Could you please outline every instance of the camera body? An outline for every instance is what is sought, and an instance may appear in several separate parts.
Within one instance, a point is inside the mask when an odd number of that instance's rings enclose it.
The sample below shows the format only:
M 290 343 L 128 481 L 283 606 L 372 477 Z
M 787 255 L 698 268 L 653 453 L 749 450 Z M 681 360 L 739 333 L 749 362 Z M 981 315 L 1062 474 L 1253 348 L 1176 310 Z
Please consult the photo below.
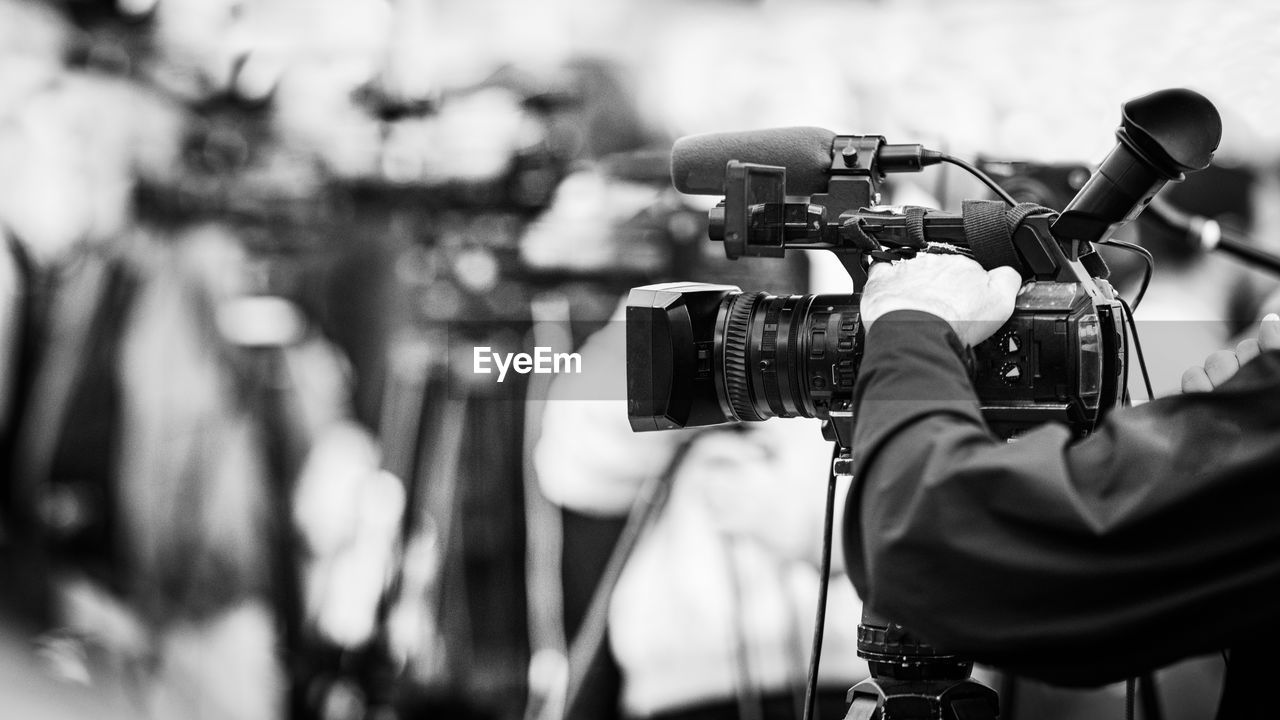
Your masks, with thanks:
M 1007 438 L 1047 421 L 1064 422 L 1076 435 L 1085 435 L 1124 398 L 1127 346 L 1124 321 L 1133 317 L 1106 280 L 1109 271 L 1094 248 L 1142 212 L 1164 185 L 1209 165 L 1221 135 L 1221 119 L 1209 100 L 1190 90 L 1172 88 L 1125 102 L 1115 147 L 1059 213 L 1036 203 L 1020 203 L 978 170 L 944 154 L 911 145 L 888 145 L 882 136 L 841 136 L 815 127 L 683 138 L 672 150 L 672 180 L 679 191 L 725 196 L 709 217 L 709 236 L 723 243 L 728 257 L 780 257 L 793 248 L 834 251 L 854 282 L 849 296 L 799 295 L 779 297 L 729 286 L 682 283 L 633 288 L 627 307 L 628 412 L 633 430 L 655 430 L 796 415 L 823 418 L 827 437 L 839 445 L 829 485 L 832 503 L 836 475 L 850 472 L 855 388 L 864 345 L 859 305 L 870 262 L 912 257 L 920 252 L 966 254 L 988 269 L 1011 265 L 1024 278 L 1011 319 L 991 337 L 970 351 L 970 369 L 983 414 L 993 431 Z M 905 628 L 865 607 L 858 637 L 859 655 L 868 661 L 871 677 L 849 690 L 850 717 L 998 717 L 996 693 L 969 679 L 973 663 L 913 635 Z M 881 207 L 879 186 L 886 173 L 915 171 L 938 162 L 952 162 L 976 174 L 1010 204 L 967 200 L 960 215 L 916 207 Z M 1056 178 L 1037 189 L 1051 195 Z M 788 194 L 788 170 L 795 170 L 795 183 Z M 1081 175 L 1064 176 L 1069 187 Z
M 853 295 L 773 295 L 724 285 L 669 283 L 632 289 L 627 306 L 628 411 L 633 430 L 644 431 L 799 416 L 828 420 L 828 437 L 847 446 L 851 439 L 854 388 L 862 355 L 863 331 L 858 306 L 870 263 L 936 252 L 965 254 L 988 266 L 1013 265 L 1025 277 L 1012 317 L 995 335 L 972 349 L 968 361 L 985 418 L 995 433 L 1007 438 L 1050 420 L 1064 423 L 1080 436 L 1089 433 L 1103 415 L 1123 399 L 1126 348 L 1121 305 L 1106 280 L 1106 268 L 1089 242 L 1056 237 L 1051 226 L 1058 215 L 1045 207 L 1022 205 L 1010 212 L 1001 204 L 966 201 L 964 213 L 878 205 L 885 173 L 919 170 L 926 152 L 918 146 L 888 145 L 881 136 L 834 136 L 825 189 L 805 197 L 788 195 L 786 167 L 729 160 L 725 165 L 723 201 L 709 213 L 709 237 L 723 243 L 728 257 L 779 257 L 796 248 L 834 251 L 854 281 Z

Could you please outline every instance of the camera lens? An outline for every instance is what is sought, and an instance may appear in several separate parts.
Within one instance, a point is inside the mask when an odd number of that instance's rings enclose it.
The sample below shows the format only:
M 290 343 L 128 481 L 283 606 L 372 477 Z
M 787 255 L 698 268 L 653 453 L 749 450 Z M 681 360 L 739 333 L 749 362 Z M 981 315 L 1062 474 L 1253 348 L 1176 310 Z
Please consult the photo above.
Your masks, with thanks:
M 741 421 L 757 421 L 777 417 L 814 417 L 826 419 L 834 403 L 850 400 L 861 356 L 861 326 L 856 297 L 844 295 L 804 295 L 776 296 L 761 292 L 733 293 L 721 299 L 714 338 L 714 365 L 720 372 L 715 388 L 725 415 Z
M 668 283 L 632 289 L 627 306 L 627 371 L 628 417 L 634 430 L 648 431 L 800 416 L 827 419 L 834 408 L 850 406 L 862 350 L 862 332 L 856 295 L 773 295 L 763 292 L 743 292 L 734 286 L 693 283 Z

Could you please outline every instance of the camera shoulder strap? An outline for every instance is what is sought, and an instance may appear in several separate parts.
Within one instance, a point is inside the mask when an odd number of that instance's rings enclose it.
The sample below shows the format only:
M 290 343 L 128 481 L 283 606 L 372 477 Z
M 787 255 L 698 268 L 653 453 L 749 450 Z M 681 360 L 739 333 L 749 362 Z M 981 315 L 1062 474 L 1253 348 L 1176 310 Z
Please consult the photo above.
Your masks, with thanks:
M 962 207 L 964 233 L 975 258 L 984 268 L 989 270 L 1002 266 L 1021 267 L 1020 259 L 1012 243 L 1012 233 L 1004 202 L 987 200 L 964 200 Z
M 1028 218 L 1035 215 L 1046 214 L 1058 214 L 1053 209 L 1033 202 L 1025 202 L 1017 204 L 1013 207 L 1008 209 L 1006 213 L 1006 220 L 1010 234 L 1016 232 L 1020 225 Z
M 964 232 L 974 257 L 988 271 L 1002 265 L 1022 269 L 1022 262 L 1012 240 L 1013 235 L 1025 219 L 1043 213 L 1053 213 L 1051 209 L 1035 203 L 1019 203 L 1010 209 L 1004 202 L 991 200 L 964 200 L 962 208 L 962 213 Z

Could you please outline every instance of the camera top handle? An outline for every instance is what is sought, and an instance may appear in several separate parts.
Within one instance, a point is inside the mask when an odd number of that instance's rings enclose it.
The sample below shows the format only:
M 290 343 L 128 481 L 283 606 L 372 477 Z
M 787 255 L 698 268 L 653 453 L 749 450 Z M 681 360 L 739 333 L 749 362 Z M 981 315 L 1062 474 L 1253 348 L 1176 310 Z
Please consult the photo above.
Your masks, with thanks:
M 818 128 L 784 128 L 764 131 L 711 134 L 681 138 L 672 149 L 672 178 L 678 190 L 698 194 L 725 194 L 724 202 L 708 214 L 710 239 L 723 241 L 727 257 L 781 257 L 787 249 L 826 249 L 838 253 L 858 290 L 866 280 L 864 254 L 879 249 L 879 235 L 897 243 L 930 241 L 930 231 L 938 234 L 940 243 L 965 244 L 963 220 L 926 213 L 923 234 L 913 233 L 917 219 L 905 214 L 900 220 L 879 209 L 881 183 L 887 173 L 916 171 L 939 162 L 953 162 L 975 173 L 971 166 L 920 145 L 894 145 L 877 135 L 840 135 Z M 1092 252 L 1092 243 L 1104 240 L 1140 213 L 1167 182 L 1181 180 L 1185 173 L 1207 167 L 1222 135 L 1220 114 L 1206 98 L 1188 89 L 1161 90 L 1124 103 L 1115 147 L 1060 215 L 1052 220 L 1046 240 L 1056 240 L 1068 261 L 1083 258 Z M 1048 268 L 1043 254 L 1015 239 L 1024 277 L 1049 279 L 1062 268 Z M 1091 275 L 1106 277 L 1101 265 L 1090 265 Z M 804 196 L 805 202 L 786 201 Z

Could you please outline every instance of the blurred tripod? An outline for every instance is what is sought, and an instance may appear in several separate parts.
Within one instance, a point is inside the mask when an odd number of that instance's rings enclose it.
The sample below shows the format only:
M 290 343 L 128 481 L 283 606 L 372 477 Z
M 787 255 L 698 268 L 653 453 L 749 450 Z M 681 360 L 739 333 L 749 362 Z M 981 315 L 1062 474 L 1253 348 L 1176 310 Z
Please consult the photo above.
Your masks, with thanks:
M 388 386 L 384 434 L 397 440 L 385 463 L 406 478 L 406 508 L 400 531 L 400 561 L 378 610 L 379 643 L 393 662 L 389 675 L 381 679 L 376 706 L 394 706 L 401 717 L 435 713 L 452 717 L 512 717 L 525 692 L 518 684 L 526 648 L 512 646 L 508 638 L 523 634 L 523 614 L 509 612 L 524 601 L 511 586 L 521 578 L 513 569 L 523 552 L 512 540 L 523 536 L 518 518 L 518 464 L 514 458 L 489 450 L 489 443 L 505 446 L 522 431 L 520 415 L 510 411 L 512 400 L 475 383 L 450 353 L 463 339 L 429 331 L 418 341 L 404 341 Z M 483 328 L 492 338 L 475 340 L 501 346 L 507 333 L 519 333 L 516 323 Z M 412 638 L 403 635 L 410 626 L 418 629 Z M 485 600 L 500 593 L 503 600 Z

